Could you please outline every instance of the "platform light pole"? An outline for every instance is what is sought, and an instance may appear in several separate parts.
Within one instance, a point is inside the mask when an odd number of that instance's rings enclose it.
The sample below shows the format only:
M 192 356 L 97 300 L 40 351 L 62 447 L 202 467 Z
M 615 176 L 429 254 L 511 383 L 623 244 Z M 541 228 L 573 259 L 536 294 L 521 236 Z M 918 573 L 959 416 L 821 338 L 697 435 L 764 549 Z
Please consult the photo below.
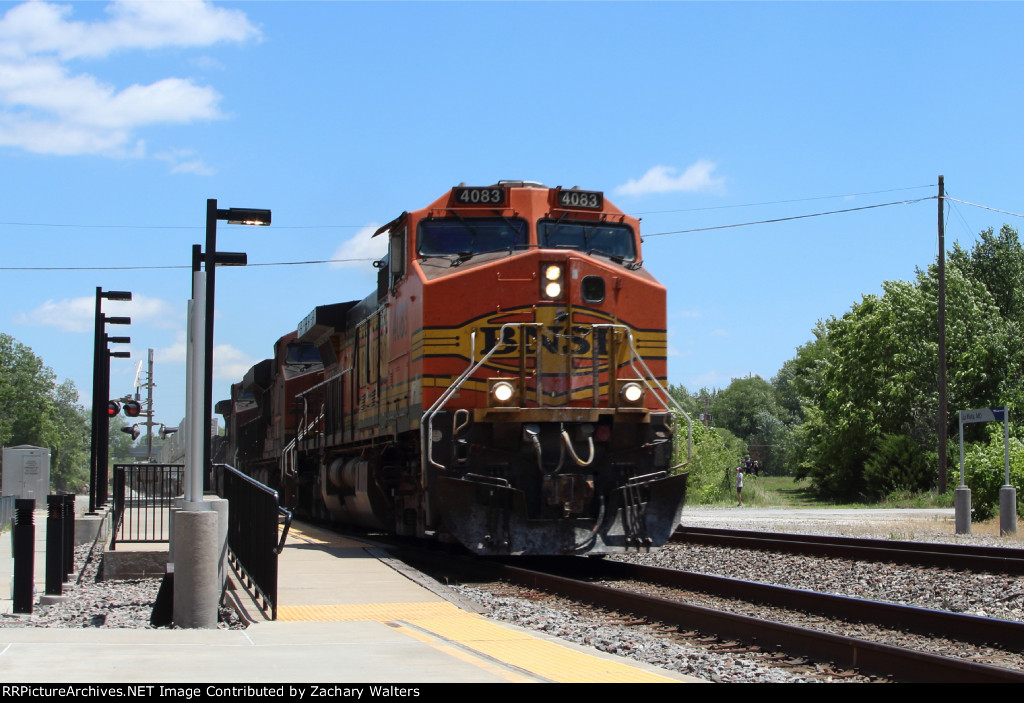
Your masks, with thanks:
M 108 491 L 109 415 L 106 410 L 109 400 L 109 358 L 129 358 L 131 353 L 122 351 L 110 351 L 108 343 L 130 343 L 130 337 L 112 337 L 106 334 L 106 324 L 126 325 L 131 323 L 131 317 L 108 317 L 102 311 L 102 303 L 104 299 L 115 301 L 132 301 L 132 293 L 128 291 L 105 291 L 100 287 L 96 287 L 95 316 L 94 355 L 91 444 L 90 453 L 90 481 L 89 514 L 95 514 L 97 509 L 107 503 Z
M 217 220 L 225 220 L 230 224 L 270 225 L 271 211 L 233 208 L 226 210 L 218 209 L 216 199 L 208 199 L 207 204 L 206 245 L 204 253 L 197 244 L 193 246 L 192 281 L 192 298 L 189 304 L 189 329 L 187 347 L 187 377 L 186 400 L 190 435 L 186 450 L 186 483 L 184 497 L 174 515 L 171 551 L 175 565 L 173 595 L 173 623 L 183 628 L 211 628 L 217 625 L 217 607 L 223 587 L 220 565 L 226 550 L 227 528 L 227 502 L 219 499 L 203 499 L 211 484 L 212 370 L 215 273 L 217 265 L 245 265 L 248 259 L 244 253 L 216 252 Z
M 245 266 L 248 258 L 244 252 L 217 252 L 217 221 L 225 221 L 230 224 L 269 226 L 272 218 L 271 209 L 240 208 L 218 209 L 218 200 L 207 199 L 205 253 L 198 251 L 198 245 L 193 247 L 193 272 L 197 272 L 201 261 L 206 275 L 204 355 L 203 366 L 203 422 L 204 426 L 202 459 L 203 483 L 204 490 L 209 490 L 212 470 L 212 376 L 214 325 L 215 279 L 217 266 Z

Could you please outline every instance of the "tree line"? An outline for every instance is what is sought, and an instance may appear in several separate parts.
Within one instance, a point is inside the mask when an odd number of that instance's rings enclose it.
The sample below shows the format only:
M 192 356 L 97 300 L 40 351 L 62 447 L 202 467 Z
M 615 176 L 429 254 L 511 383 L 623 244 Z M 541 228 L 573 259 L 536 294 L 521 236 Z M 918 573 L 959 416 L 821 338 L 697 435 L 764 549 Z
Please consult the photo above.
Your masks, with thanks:
M 91 434 L 91 412 L 79 404 L 79 394 L 73 382 L 68 380 L 58 383 L 56 374 L 28 347 L 7 334 L 0 332 L 0 447 L 30 445 L 50 449 L 51 488 L 55 491 L 79 492 L 88 487 Z M 124 421 L 114 420 L 111 427 L 111 456 L 119 459 L 126 457 L 132 443 L 130 438 L 119 430 Z
M 713 417 L 715 439 L 702 432 L 701 441 L 720 462 L 734 464 L 747 456 L 758 459 L 768 474 L 788 474 L 807 479 L 812 491 L 825 501 L 873 500 L 897 493 L 927 491 L 937 487 L 938 441 L 937 265 L 916 271 L 912 281 L 886 281 L 880 295 L 866 295 L 842 316 L 819 321 L 812 331 L 813 338 L 798 349 L 769 382 L 757 377 L 734 379 L 726 389 L 702 389 L 692 393 L 678 385 L 669 389 L 693 418 L 707 408 Z M 946 261 L 947 414 L 949 486 L 959 483 L 958 410 L 1003 405 L 1010 407 L 1018 492 L 1024 487 L 1024 444 L 1024 345 L 1020 344 L 1024 313 L 1024 253 L 1016 229 L 1005 225 L 998 231 L 984 230 L 969 251 L 955 244 Z M 993 499 L 1003 479 L 1002 426 L 971 425 L 964 428 L 969 482 L 978 518 L 991 514 Z M 724 469 L 717 465 L 712 472 L 717 477 Z

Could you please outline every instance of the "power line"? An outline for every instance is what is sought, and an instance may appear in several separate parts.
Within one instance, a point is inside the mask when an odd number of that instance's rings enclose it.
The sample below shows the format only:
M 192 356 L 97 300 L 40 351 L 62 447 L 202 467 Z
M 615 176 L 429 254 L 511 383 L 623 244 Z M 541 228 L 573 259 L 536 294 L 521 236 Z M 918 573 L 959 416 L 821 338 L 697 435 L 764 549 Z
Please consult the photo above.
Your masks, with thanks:
M 25 222 L 0 222 L 0 226 L 37 227 L 93 229 L 123 229 L 146 230 L 197 230 L 201 231 L 205 229 L 205 225 L 187 226 L 157 225 L 131 225 L 97 224 L 51 223 Z M 319 229 L 356 229 L 369 226 L 367 225 L 274 225 L 274 230 L 287 229 L 302 229 L 306 230 Z
M 856 197 L 860 196 L 929 188 L 934 188 L 935 184 L 898 188 L 839 195 L 823 196 L 742 204 L 732 205 L 712 206 L 695 208 L 672 210 L 647 211 L 630 213 L 634 215 L 662 214 L 669 213 L 692 212 L 751 207 L 831 199 Z
M 950 197 L 947 195 L 944 199 L 950 200 L 970 206 L 1016 217 L 1024 218 L 1024 215 L 1008 211 L 998 209 Z
M 100 271 L 161 270 L 192 269 L 191 265 L 164 265 L 162 266 L 105 266 L 83 267 L 0 267 L 0 271 Z M 369 262 L 374 261 L 374 258 L 354 258 L 352 259 L 337 259 L 281 262 L 249 263 L 246 267 L 262 267 L 308 265 L 319 264 Z
M 644 234 L 643 238 L 676 234 L 691 233 L 775 223 L 860 211 L 898 205 L 908 205 L 930 200 L 935 200 L 938 196 L 929 196 L 923 198 L 870 205 L 852 208 L 814 213 L 763 220 L 682 230 Z
M 644 234 L 643 238 L 727 229 L 775 223 L 862 211 L 900 205 L 909 205 L 937 199 L 937 195 L 922 198 L 890 202 L 836 210 L 731 224 Z M 161 270 L 190 269 L 191 265 L 164 265 L 162 266 L 110 266 L 74 267 L 0 267 L 0 271 L 62 271 Z M 375 260 L 371 258 L 351 258 L 281 262 L 249 263 L 249 267 L 265 267 L 367 262 Z M 945 195 L 943 199 L 1024 219 L 1023 215 L 962 200 Z M 27 223 L 8 223 L 0 222 L 0 225 L 22 224 L 32 226 L 75 227 L 85 227 L 98 228 L 105 227 L 130 228 L 126 225 L 82 225 Z M 335 228 L 348 228 L 363 227 L 363 225 L 330 225 L 328 226 L 297 226 L 290 229 Z M 193 227 L 157 226 L 145 226 L 138 229 L 202 229 Z M 845 196 L 825 196 L 821 198 L 810 198 L 783 202 L 795 202 Z

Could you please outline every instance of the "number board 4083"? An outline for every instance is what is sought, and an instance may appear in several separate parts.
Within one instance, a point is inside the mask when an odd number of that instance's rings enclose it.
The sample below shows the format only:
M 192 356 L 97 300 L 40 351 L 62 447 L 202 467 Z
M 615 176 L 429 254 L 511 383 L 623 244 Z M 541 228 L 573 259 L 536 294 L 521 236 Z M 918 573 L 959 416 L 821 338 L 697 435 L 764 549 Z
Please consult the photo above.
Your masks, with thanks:
M 502 187 L 457 187 L 453 189 L 455 202 L 460 205 L 504 205 L 505 201 L 505 189 Z
M 593 209 L 598 210 L 603 209 L 603 193 L 598 191 L 568 190 L 559 190 L 557 194 L 557 202 L 560 207 L 569 208 L 574 208 Z

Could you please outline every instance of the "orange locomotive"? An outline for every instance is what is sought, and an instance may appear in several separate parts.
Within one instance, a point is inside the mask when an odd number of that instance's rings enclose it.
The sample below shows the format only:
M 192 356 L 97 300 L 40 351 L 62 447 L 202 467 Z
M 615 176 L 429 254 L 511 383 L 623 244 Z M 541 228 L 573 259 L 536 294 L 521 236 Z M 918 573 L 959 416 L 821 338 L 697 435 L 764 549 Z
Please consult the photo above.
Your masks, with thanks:
M 641 266 L 639 222 L 605 200 L 601 192 L 545 187 L 532 182 L 504 181 L 488 187 L 455 187 L 424 209 L 404 213 L 374 233 L 388 238 L 389 254 L 378 262 L 378 289 L 364 300 L 317 307 L 275 347 L 275 359 L 259 363 L 232 390 L 232 401 L 218 404 L 229 431 L 227 460 L 277 488 L 301 512 L 398 534 L 453 538 L 480 554 L 572 554 L 645 550 L 662 545 L 679 522 L 687 479 L 673 464 L 677 410 L 666 391 L 666 290 Z

